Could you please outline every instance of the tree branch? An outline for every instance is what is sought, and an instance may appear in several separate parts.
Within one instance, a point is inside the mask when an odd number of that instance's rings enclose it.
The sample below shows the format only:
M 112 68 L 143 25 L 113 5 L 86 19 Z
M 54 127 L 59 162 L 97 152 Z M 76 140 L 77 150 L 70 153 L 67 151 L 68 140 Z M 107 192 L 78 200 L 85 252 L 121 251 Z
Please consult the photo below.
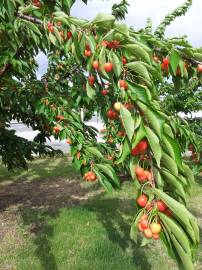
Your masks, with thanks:
M 42 20 L 38 19 L 34 17 L 22 14 L 18 13 L 17 12 L 17 17 L 27 20 L 34 23 L 38 24 L 42 26 L 43 24 Z

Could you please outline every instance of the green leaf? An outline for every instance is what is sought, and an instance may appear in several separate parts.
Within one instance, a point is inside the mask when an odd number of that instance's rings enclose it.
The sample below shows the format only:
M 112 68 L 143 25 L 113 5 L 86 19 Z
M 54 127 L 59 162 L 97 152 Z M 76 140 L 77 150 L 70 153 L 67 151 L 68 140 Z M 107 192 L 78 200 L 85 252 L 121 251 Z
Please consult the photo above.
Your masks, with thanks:
M 144 114 L 147 119 L 149 123 L 153 129 L 157 134 L 160 139 L 162 136 L 163 127 L 165 122 L 165 119 L 156 111 L 155 111 L 152 109 L 147 105 L 142 103 L 143 102 L 138 101 L 137 104 L 140 108 Z
M 113 52 L 111 54 L 111 60 L 113 65 L 113 69 L 115 74 L 117 78 L 119 78 L 121 73 L 122 68 L 122 64 L 120 60 L 117 55 Z
M 131 97 L 135 102 L 137 99 L 145 103 L 148 103 L 151 99 L 148 95 L 145 87 L 142 86 L 137 84 L 128 83 L 129 87 L 129 88 L 131 91 Z
M 50 42 L 53 43 L 54 46 L 56 42 L 56 39 L 54 35 L 50 33 L 49 33 L 48 37 L 49 37 Z
M 104 188 L 110 193 L 112 193 L 112 191 L 113 189 L 111 184 L 106 178 L 98 169 L 94 167 L 93 171 L 95 172 L 98 179 Z
M 95 18 L 94 20 L 93 18 L 92 24 L 95 24 L 101 28 L 112 28 L 113 25 L 115 21 L 115 17 L 112 15 L 104 13 L 98 13 L 96 17 Z
M 146 126 L 145 128 L 146 132 L 146 136 L 153 153 L 153 154 L 158 166 L 160 167 L 160 161 L 162 156 L 162 152 L 158 137 L 156 135 L 150 128 Z
M 162 213 L 159 213 L 159 216 L 160 218 L 163 222 L 170 234 L 172 233 L 178 241 L 186 253 L 188 253 L 190 257 L 191 255 L 191 253 L 189 241 L 187 236 L 185 232 L 180 225 L 174 219 L 169 217 L 166 215 Z
M 94 99 L 94 97 L 96 94 L 95 90 L 90 86 L 88 82 L 87 81 L 86 87 L 87 95 L 90 99 Z
M 123 23 L 118 23 L 120 24 L 116 24 L 114 30 L 115 30 L 120 33 L 126 36 L 129 36 L 129 29 L 127 25 Z
M 99 158 L 103 159 L 104 158 L 101 152 L 95 147 L 88 147 L 87 146 L 86 151 L 98 157 Z
M 146 50 L 141 47 L 140 45 L 134 44 L 128 44 L 123 47 L 130 52 L 130 53 L 136 57 L 136 59 L 147 63 L 150 64 L 151 64 L 150 56 L 149 55 Z
M 173 175 L 178 176 L 178 168 L 174 159 L 172 158 L 163 151 L 162 154 L 161 164 L 170 171 Z
M 174 75 L 176 75 L 176 71 L 179 64 L 179 62 L 181 58 L 181 57 L 177 50 L 173 49 L 172 48 L 170 55 L 169 60 L 170 58 L 170 64 L 173 71 Z
M 176 200 L 164 192 L 158 189 L 154 188 L 153 190 L 156 195 L 165 203 L 174 214 L 176 218 L 184 227 L 184 228 L 192 240 L 196 245 L 199 243 L 199 231 L 196 229 L 198 228 L 197 223 L 195 219 L 190 212 L 186 209 L 184 205 L 180 203 Z M 192 224 L 193 222 L 194 226 Z
M 177 179 L 179 178 L 171 174 L 169 170 L 163 169 L 161 170 L 163 177 L 164 175 L 164 179 L 168 184 L 169 185 L 176 189 L 175 190 L 173 193 L 175 192 L 176 193 L 182 198 L 184 203 L 185 203 L 186 196 L 185 193 L 182 183 Z
M 128 110 L 122 105 L 121 104 L 120 115 L 123 122 L 124 127 L 126 131 L 126 133 L 130 141 L 131 141 L 134 133 L 134 121 L 131 114 L 129 110 Z
M 120 184 L 115 172 L 113 168 L 108 164 L 96 164 L 95 166 L 100 169 L 103 173 L 108 175 L 116 186 L 119 187 L 120 187 Z
M 132 142 L 132 147 L 135 147 L 146 135 L 146 131 L 144 126 L 143 123 L 141 123 L 138 129 L 135 134 L 134 138 Z
M 141 63 L 143 62 L 137 61 L 135 62 L 131 62 L 126 64 L 127 67 L 132 70 L 146 80 L 150 82 L 151 80 L 148 72 L 146 67 Z
M 123 144 L 122 143 L 120 155 L 118 160 L 117 160 L 116 164 L 120 164 L 120 163 L 124 162 L 124 161 L 130 153 L 131 151 L 131 149 L 129 141 L 127 137 L 126 137 Z
M 183 170 L 182 165 L 182 160 L 180 147 L 177 141 L 171 137 L 167 134 L 164 134 L 163 136 L 163 140 L 166 140 L 168 143 L 166 145 L 168 151 L 171 156 L 176 162 L 177 166 L 182 170 Z M 169 150 L 170 148 L 170 152 Z

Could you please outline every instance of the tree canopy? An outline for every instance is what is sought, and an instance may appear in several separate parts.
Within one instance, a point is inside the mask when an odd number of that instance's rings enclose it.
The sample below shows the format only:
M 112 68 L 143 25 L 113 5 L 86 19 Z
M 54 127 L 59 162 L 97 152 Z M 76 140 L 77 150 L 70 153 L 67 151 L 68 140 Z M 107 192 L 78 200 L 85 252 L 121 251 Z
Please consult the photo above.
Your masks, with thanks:
M 32 158 L 32 153 L 47 154 L 54 155 L 53 149 L 45 145 L 45 140 L 53 134 L 55 138 L 66 139 L 71 146 L 71 153 L 74 164 L 88 182 L 97 180 L 110 192 L 114 188 L 120 188 L 119 173 L 128 172 L 136 185 L 138 209 L 131 228 L 131 236 L 136 242 L 138 229 L 143 233 L 144 244 L 160 237 L 168 249 L 169 255 L 175 259 L 180 267 L 189 270 L 193 269 L 193 254 L 199 243 L 199 232 L 196 220 L 186 208 L 187 197 L 191 192 L 194 181 L 193 173 L 182 158 L 181 139 L 185 136 L 185 143 L 196 143 L 187 125 L 182 125 L 181 120 L 162 106 L 161 96 L 164 88 L 179 89 L 182 95 L 187 85 L 194 83 L 194 93 L 200 96 L 202 72 L 202 51 L 191 46 L 185 38 L 164 38 L 165 28 L 178 16 L 183 15 L 193 2 L 187 0 L 184 4 L 168 15 L 155 31 L 152 31 L 152 24 L 150 19 L 145 29 L 137 30 L 115 20 L 123 19 L 127 10 L 127 2 L 125 1 L 113 6 L 112 14 L 100 13 L 91 21 L 70 16 L 70 11 L 74 1 L 69 0 L 33 1 L 15 0 L 3 0 L 0 4 L 0 49 L 1 53 L 0 66 L 0 133 L 0 152 L 3 161 L 10 169 L 16 167 L 26 167 L 26 161 Z M 14 118 L 39 131 L 32 143 L 16 136 L 14 131 L 8 129 L 10 123 Z M 96 129 L 87 125 L 81 120 L 80 108 L 84 111 L 84 119 L 90 119 L 96 111 L 104 121 L 106 129 L 102 131 L 105 142 L 98 143 Z M 40 51 L 48 57 L 48 69 L 41 79 L 36 78 L 37 64 L 35 58 Z

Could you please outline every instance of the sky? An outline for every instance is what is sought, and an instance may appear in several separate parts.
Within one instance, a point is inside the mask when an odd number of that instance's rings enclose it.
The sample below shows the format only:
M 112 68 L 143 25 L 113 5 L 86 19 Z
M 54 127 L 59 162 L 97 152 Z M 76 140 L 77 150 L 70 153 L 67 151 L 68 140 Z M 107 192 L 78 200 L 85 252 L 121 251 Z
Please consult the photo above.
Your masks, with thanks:
M 130 6 L 128 9 L 128 14 L 125 21 L 129 26 L 133 26 L 137 30 L 145 26 L 148 17 L 152 18 L 154 30 L 162 20 L 164 16 L 183 3 L 186 0 L 128 0 Z M 166 32 L 166 36 L 170 37 L 174 36 L 187 35 L 190 43 L 195 47 L 202 47 L 202 27 L 201 25 L 202 21 L 201 17 L 202 9 L 202 0 L 193 0 L 193 5 L 185 15 L 178 18 L 169 26 L 167 28 Z M 89 0 L 86 6 L 81 0 L 77 0 L 73 7 L 72 6 L 71 15 L 74 16 L 79 17 L 91 20 L 95 17 L 98 12 L 103 12 L 110 13 L 112 5 L 121 1 L 119 0 Z M 47 58 L 40 52 L 37 58 L 39 65 L 37 76 L 39 78 L 46 72 L 47 66 Z

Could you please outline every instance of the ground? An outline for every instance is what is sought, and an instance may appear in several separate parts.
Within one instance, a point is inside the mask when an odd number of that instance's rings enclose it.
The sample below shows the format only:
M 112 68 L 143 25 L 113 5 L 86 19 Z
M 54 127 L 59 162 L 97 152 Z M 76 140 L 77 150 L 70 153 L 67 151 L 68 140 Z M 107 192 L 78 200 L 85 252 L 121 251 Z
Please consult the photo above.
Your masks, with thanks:
M 93 184 L 85 183 L 75 171 L 71 164 L 64 158 L 49 159 L 38 159 L 31 163 L 28 171 L 7 172 L 4 167 L 0 165 L 0 270 L 101 270 L 158 270 L 162 269 L 167 270 L 177 270 L 175 263 L 169 258 L 163 245 L 158 241 L 145 247 L 141 247 L 130 240 L 129 234 L 131 221 L 136 210 L 134 200 L 134 187 L 132 183 L 128 182 L 123 183 L 121 191 L 116 191 L 108 195 L 97 183 Z M 200 226 L 202 227 L 202 178 L 198 178 L 193 195 L 188 204 L 191 211 L 197 218 Z M 195 270 L 200 270 L 202 263 L 202 250 L 200 249 L 195 265 Z

